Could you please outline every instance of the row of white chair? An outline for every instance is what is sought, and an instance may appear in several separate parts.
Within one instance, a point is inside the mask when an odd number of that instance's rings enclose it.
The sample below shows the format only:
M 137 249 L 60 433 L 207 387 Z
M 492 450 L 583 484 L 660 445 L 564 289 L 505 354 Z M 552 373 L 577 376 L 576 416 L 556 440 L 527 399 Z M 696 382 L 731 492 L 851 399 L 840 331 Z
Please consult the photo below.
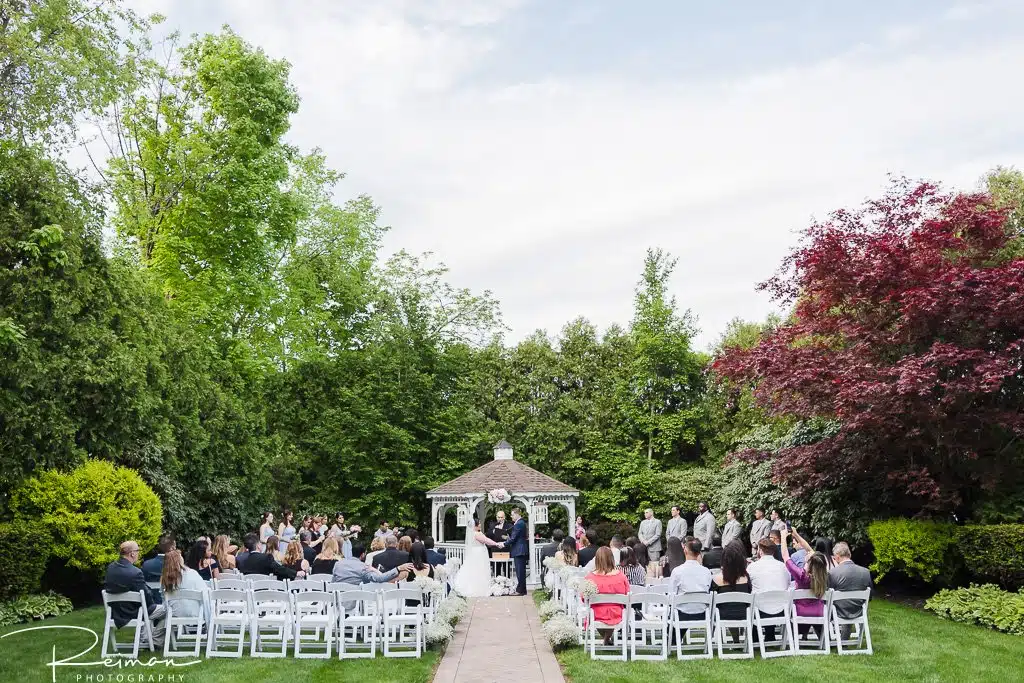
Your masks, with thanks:
M 294 643 L 295 657 L 330 658 L 334 646 L 339 658 L 375 657 L 379 641 L 387 657 L 420 656 L 425 646 L 425 628 L 437 610 L 434 596 L 417 588 L 403 588 L 391 583 L 354 585 L 336 583 L 323 585 L 319 589 L 294 582 L 281 586 L 261 585 L 269 581 L 255 581 L 249 587 L 219 586 L 203 591 L 177 591 L 166 604 L 164 657 L 198 656 L 205 642 L 207 657 L 241 657 L 247 640 L 253 657 L 282 657 L 287 655 L 289 642 Z M 102 656 L 125 654 L 137 660 L 143 638 L 151 651 L 155 649 L 152 623 L 148 615 L 145 595 L 141 591 L 116 594 L 104 593 L 105 617 Z M 123 627 L 135 629 L 134 639 L 129 652 L 116 639 L 116 630 L 110 606 L 118 602 L 138 604 L 137 616 Z M 199 609 L 174 611 L 184 601 L 199 603 Z M 279 644 L 279 649 L 267 650 L 267 642 Z M 230 580 L 220 579 L 215 583 L 223 584 Z M 224 643 L 234 644 L 225 650 Z
M 838 654 L 873 654 L 868 620 L 869 590 L 840 592 L 829 589 L 823 598 L 823 615 L 817 617 L 796 615 L 794 600 L 816 599 L 810 590 L 767 591 L 753 594 L 737 593 L 700 593 L 670 594 L 655 590 L 635 591 L 628 595 L 598 594 L 585 602 L 585 644 L 593 659 L 627 660 L 627 653 L 634 659 L 668 659 L 671 633 L 678 659 L 696 659 L 711 658 L 716 648 L 719 658 L 753 658 L 755 639 L 762 658 L 796 655 L 828 654 L 833 643 Z M 617 605 L 622 606 L 622 620 L 615 625 L 602 623 L 595 618 L 594 606 Z M 598 646 L 599 630 L 612 630 L 613 646 Z M 746 615 L 741 619 L 725 619 L 720 611 L 723 607 Z M 841 618 L 836 603 L 841 601 L 846 614 L 860 611 L 854 618 Z M 804 643 L 802 631 L 809 633 L 811 629 L 818 632 L 817 639 Z M 771 641 L 766 638 L 768 630 L 781 632 L 781 637 Z M 736 636 L 736 643 L 727 643 L 726 629 Z M 680 612 L 693 616 L 683 619 Z

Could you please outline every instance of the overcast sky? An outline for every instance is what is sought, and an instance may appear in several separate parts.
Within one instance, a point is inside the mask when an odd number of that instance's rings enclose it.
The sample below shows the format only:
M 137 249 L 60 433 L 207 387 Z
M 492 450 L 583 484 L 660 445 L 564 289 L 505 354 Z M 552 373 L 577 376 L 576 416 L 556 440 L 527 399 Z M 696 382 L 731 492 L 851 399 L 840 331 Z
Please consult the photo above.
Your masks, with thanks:
M 774 306 L 754 286 L 771 275 L 811 218 L 878 193 L 890 172 L 971 188 L 983 172 L 997 164 L 1024 166 L 1024 1 L 865 0 L 849 3 L 800 1 L 370 0 L 137 0 L 136 7 L 168 16 L 158 31 L 211 32 L 226 24 L 273 56 L 288 59 L 302 102 L 289 139 L 306 149 L 318 145 L 347 177 L 337 188 L 340 200 L 366 192 L 383 207 L 387 250 L 431 251 L 450 267 L 453 284 L 495 292 L 514 343 L 539 327 L 555 335 L 568 320 L 583 315 L 603 329 L 612 322 L 628 323 L 646 248 L 662 247 L 680 259 L 671 288 L 681 306 L 693 310 L 701 328 L 698 346 L 712 344 L 732 317 L 761 320 Z

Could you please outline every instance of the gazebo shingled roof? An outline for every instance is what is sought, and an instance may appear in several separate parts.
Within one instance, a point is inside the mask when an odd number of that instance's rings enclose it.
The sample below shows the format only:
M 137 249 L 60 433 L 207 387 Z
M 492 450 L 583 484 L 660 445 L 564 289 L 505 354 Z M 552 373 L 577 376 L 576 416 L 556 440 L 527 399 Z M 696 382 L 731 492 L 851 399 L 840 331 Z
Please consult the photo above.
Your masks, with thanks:
M 578 490 L 536 470 L 522 463 L 510 460 L 493 460 L 475 469 L 429 491 L 426 495 L 458 495 L 485 492 L 501 487 L 512 493 L 578 493 Z M 498 445 L 507 444 L 503 441 Z

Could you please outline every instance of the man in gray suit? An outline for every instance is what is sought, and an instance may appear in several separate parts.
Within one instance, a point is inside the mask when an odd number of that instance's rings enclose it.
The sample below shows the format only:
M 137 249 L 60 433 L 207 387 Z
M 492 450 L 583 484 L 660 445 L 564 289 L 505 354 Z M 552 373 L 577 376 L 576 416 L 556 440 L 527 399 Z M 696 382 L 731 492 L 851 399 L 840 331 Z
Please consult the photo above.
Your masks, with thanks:
M 652 508 L 644 511 L 645 518 L 641 523 L 639 528 L 638 535 L 639 540 L 647 547 L 649 555 L 651 561 L 657 561 L 660 557 L 662 547 L 661 546 L 662 522 L 654 517 Z
M 712 547 L 712 539 L 716 530 L 716 521 L 706 502 L 700 502 L 698 508 L 699 514 L 694 523 L 693 531 L 693 535 L 701 541 L 703 548 L 708 549 Z
M 736 517 L 736 512 L 734 508 L 728 508 L 726 512 L 727 518 L 727 522 L 722 533 L 722 544 L 723 548 L 734 541 L 739 541 L 742 533 L 742 528 Z
M 681 517 L 681 509 L 677 506 L 672 506 L 671 511 L 671 517 L 667 523 L 666 534 L 666 538 L 676 537 L 683 541 L 687 535 L 688 524 L 685 518 Z
M 868 569 L 857 565 L 852 561 L 850 548 L 846 542 L 837 542 L 833 549 L 833 558 L 836 564 L 829 572 L 827 584 L 829 588 L 839 591 L 858 591 L 872 588 L 873 583 Z M 859 617 L 862 612 L 862 605 L 859 601 L 843 600 L 837 600 L 834 604 L 837 613 L 841 618 L 848 619 Z M 844 639 L 849 637 L 850 626 L 844 626 L 842 635 Z
M 762 508 L 756 508 L 754 511 L 755 520 L 752 525 L 750 533 L 750 542 L 755 555 L 760 540 L 769 537 L 771 529 L 771 522 L 765 518 L 764 511 Z

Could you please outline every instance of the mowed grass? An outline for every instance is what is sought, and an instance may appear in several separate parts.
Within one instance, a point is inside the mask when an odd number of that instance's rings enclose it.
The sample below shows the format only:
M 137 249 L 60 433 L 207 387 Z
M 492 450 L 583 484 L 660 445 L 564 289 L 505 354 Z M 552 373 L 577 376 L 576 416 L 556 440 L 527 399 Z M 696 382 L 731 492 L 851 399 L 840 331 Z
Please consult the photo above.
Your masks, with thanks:
M 427 651 L 422 658 L 384 659 L 379 653 L 376 659 L 338 660 L 336 655 L 330 660 L 296 659 L 292 657 L 274 659 L 252 658 L 246 654 L 240 659 L 202 659 L 201 663 L 185 667 L 156 666 L 149 668 L 115 669 L 97 665 L 85 667 L 57 667 L 56 681 L 68 683 L 86 683 L 88 675 L 104 674 L 102 681 L 116 682 L 119 673 L 127 683 L 129 675 L 144 674 L 143 681 L 172 680 L 187 683 L 232 683 L 313 681 L 318 682 L 378 682 L 411 683 L 430 681 L 441 652 L 434 648 Z M 68 629 L 47 629 L 15 634 L 0 639 L 0 681 L 17 681 L 27 683 L 50 683 L 52 648 L 56 647 L 57 660 L 68 658 L 85 649 L 94 641 L 88 632 Z M 103 608 L 96 607 L 76 611 L 62 617 L 0 629 L 0 636 L 25 627 L 64 625 L 88 627 L 102 636 Z M 101 660 L 98 642 L 94 649 L 77 660 L 92 662 Z M 140 659 L 146 661 L 152 656 L 162 659 L 162 642 L 155 653 L 140 649 Z M 129 640 L 127 629 L 118 641 Z
M 874 652 L 873 656 L 809 656 L 723 661 L 718 659 L 681 662 L 672 658 L 667 662 L 622 662 L 592 661 L 580 646 L 557 654 L 567 679 L 578 683 L 659 682 L 703 681 L 748 683 L 752 681 L 795 683 L 804 681 L 818 683 L 826 679 L 841 680 L 845 683 L 863 682 L 884 683 L 892 681 L 937 682 L 1024 681 L 1024 638 L 1001 633 L 981 627 L 945 621 L 929 613 L 885 600 L 872 600 L 869 613 Z

